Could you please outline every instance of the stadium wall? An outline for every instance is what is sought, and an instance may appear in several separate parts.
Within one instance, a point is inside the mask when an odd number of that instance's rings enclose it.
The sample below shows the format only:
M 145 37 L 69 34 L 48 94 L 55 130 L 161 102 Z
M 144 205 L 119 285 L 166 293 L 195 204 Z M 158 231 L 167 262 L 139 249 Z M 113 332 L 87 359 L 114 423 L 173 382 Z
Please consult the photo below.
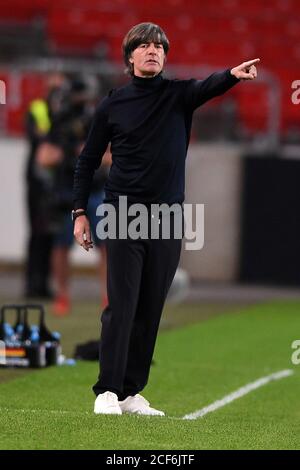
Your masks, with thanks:
M 187 251 L 183 250 L 181 260 L 182 267 L 186 269 L 194 280 L 232 281 L 237 279 L 239 272 L 240 208 L 241 209 L 242 146 L 223 143 L 217 144 L 195 145 L 190 147 L 187 164 L 186 185 L 186 202 L 204 204 L 204 245 L 201 251 Z

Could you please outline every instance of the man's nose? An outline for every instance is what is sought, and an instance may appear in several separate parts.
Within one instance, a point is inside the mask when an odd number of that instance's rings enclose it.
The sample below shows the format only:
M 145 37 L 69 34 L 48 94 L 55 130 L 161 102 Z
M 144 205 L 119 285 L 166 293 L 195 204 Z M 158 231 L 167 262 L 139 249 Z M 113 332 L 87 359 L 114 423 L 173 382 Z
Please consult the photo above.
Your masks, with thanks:
M 156 54 L 156 49 L 154 44 L 152 43 L 151 43 L 148 48 L 148 53 L 155 54 Z

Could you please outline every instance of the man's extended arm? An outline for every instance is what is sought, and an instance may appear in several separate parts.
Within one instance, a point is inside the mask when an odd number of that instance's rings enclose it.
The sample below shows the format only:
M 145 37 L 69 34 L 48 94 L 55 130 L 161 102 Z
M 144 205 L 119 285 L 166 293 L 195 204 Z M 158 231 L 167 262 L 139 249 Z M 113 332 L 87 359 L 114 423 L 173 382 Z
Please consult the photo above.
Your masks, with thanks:
M 191 110 L 193 110 L 200 106 L 209 100 L 224 93 L 241 80 L 251 80 L 257 77 L 257 73 L 255 65 L 261 59 L 255 59 L 244 63 L 243 63 L 238 66 L 231 69 L 228 69 L 222 72 L 215 72 L 203 80 L 197 80 L 193 79 L 186 82 L 185 97 L 185 105 Z

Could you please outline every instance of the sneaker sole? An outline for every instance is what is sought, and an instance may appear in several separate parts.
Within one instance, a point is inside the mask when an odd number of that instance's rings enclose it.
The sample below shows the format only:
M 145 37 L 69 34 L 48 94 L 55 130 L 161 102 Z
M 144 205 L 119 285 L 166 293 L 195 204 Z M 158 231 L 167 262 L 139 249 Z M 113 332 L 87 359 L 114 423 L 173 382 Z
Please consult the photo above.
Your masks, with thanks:
M 165 414 L 155 413 L 150 413 L 138 411 L 122 411 L 123 414 L 133 414 L 143 416 L 161 416 L 161 417 L 165 416 Z
M 101 414 L 117 415 L 122 415 L 122 412 L 116 411 L 95 411 L 94 409 L 94 414 L 98 415 Z

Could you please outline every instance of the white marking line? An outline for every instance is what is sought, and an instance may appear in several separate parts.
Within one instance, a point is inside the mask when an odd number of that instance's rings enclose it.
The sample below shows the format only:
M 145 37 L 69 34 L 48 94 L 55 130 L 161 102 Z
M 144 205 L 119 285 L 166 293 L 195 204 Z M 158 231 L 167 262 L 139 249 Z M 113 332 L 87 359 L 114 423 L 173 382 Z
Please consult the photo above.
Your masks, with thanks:
M 74 411 L 58 410 L 37 409 L 20 409 L 4 408 L 0 408 L 0 412 L 11 412 L 35 414 L 42 413 L 57 415 L 65 415 L 83 416 L 88 416 L 91 414 L 88 412 L 78 412 Z
M 169 419 L 180 420 L 184 419 L 189 420 L 196 419 L 216 410 L 247 394 L 252 391 L 257 389 L 267 384 L 272 381 L 279 380 L 295 374 L 293 370 L 283 370 L 261 378 L 235 391 L 221 399 L 193 413 L 188 414 L 181 418 L 177 417 L 173 417 L 165 416 Z M 80 412 L 68 410 L 57 410 L 35 409 L 20 409 L 0 408 L 0 412 L 7 412 L 30 413 L 30 414 L 37 413 L 43 413 L 57 415 L 89 416 L 93 415 L 92 412 L 84 411 Z M 139 418 L 142 416 L 132 415 Z
M 244 396 L 252 391 L 257 389 L 273 381 L 278 380 L 285 378 L 294 374 L 294 370 L 284 370 L 277 372 L 259 379 L 242 387 L 228 395 L 201 409 L 190 414 L 185 415 L 182 419 L 189 420 L 197 419 L 222 407 L 230 403 L 235 400 Z

